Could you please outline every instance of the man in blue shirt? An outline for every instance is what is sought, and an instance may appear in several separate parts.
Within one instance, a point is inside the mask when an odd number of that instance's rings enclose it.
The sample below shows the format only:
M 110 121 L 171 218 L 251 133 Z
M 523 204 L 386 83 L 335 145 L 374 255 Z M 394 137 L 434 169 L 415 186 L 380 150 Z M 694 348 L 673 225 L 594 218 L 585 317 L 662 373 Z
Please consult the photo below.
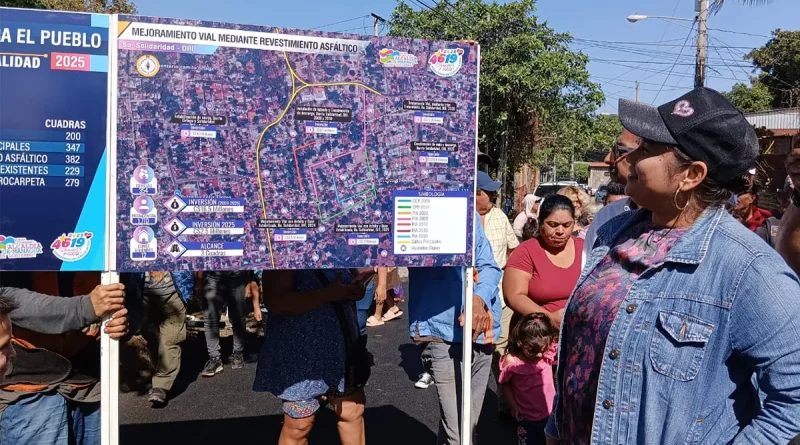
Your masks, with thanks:
M 479 418 L 490 373 L 494 339 L 500 336 L 501 330 L 502 307 L 498 295 L 498 286 L 502 272 L 494 260 L 491 248 L 476 212 L 475 219 L 474 296 L 465 299 L 465 287 L 466 269 L 462 267 L 436 268 L 409 268 L 409 310 L 410 336 L 417 343 L 427 342 L 422 358 L 430 362 L 440 404 L 441 417 L 437 444 L 460 445 L 460 392 L 456 389 L 460 385 L 463 355 L 463 318 L 466 301 L 473 305 L 473 346 L 471 408 L 472 434 Z

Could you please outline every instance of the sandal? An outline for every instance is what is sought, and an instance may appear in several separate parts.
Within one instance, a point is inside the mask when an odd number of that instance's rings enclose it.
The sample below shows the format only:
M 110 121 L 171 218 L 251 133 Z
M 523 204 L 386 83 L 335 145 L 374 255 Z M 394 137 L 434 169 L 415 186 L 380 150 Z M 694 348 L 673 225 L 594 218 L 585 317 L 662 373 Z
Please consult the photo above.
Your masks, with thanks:
M 375 316 L 371 316 L 367 319 L 366 324 L 366 326 L 371 327 L 380 326 L 384 324 L 384 320 L 378 320 Z
M 382 318 L 383 322 L 387 322 L 395 319 L 403 315 L 403 311 L 396 307 L 394 307 L 385 314 Z

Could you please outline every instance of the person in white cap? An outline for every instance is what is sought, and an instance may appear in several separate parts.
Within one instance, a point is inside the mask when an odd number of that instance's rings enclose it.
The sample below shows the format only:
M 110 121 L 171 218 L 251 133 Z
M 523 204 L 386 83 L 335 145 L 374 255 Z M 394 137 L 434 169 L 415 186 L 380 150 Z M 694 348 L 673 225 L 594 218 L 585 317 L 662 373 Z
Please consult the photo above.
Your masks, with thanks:
M 522 239 L 522 234 L 525 224 L 531 219 L 535 220 L 537 217 L 539 204 L 542 198 L 532 194 L 528 194 L 523 199 L 524 210 L 518 214 L 515 219 L 512 226 L 515 234 L 519 239 Z

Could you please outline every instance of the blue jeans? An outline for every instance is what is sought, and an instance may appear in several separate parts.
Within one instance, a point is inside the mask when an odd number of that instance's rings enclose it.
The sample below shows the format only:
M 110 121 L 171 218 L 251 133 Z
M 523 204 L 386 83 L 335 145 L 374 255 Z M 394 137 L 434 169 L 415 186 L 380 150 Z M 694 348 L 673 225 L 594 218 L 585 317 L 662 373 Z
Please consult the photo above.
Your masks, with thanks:
M 364 297 L 356 303 L 357 314 L 359 330 L 361 335 L 366 335 L 366 322 L 369 316 L 369 312 L 373 302 L 376 283 L 376 277 L 367 284 Z
M 5 444 L 32 445 L 97 445 L 101 444 L 100 431 L 100 403 L 78 403 L 69 401 L 55 391 L 50 393 L 29 395 L 8 406 L 0 415 L 0 443 Z

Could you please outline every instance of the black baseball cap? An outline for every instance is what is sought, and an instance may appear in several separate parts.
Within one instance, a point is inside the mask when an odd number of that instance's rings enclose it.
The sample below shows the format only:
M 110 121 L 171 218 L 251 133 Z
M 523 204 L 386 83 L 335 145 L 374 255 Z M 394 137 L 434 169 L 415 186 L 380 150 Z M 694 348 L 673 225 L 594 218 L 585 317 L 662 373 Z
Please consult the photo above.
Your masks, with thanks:
M 742 113 L 718 92 L 701 86 L 672 101 L 657 107 L 622 99 L 619 103 L 619 117 L 624 128 L 639 137 L 656 142 L 675 146 L 692 160 L 704 162 L 708 169 L 708 176 L 722 186 L 726 186 L 756 165 L 759 154 L 759 144 L 754 128 L 747 121 Z

